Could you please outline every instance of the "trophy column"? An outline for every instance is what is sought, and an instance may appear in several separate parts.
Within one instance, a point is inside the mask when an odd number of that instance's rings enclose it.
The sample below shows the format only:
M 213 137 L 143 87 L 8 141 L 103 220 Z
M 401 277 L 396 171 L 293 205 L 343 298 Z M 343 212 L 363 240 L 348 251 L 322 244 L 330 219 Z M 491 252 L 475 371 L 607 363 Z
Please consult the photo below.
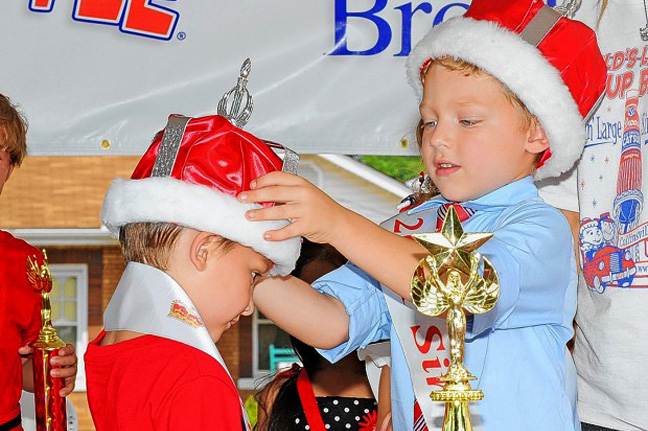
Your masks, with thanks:
M 47 263 L 47 256 L 43 250 L 44 260 L 43 264 L 39 265 L 36 256 L 27 259 L 26 265 L 27 277 L 33 289 L 40 292 L 43 305 L 41 310 L 42 326 L 37 340 L 30 345 L 34 348 L 32 356 L 34 379 L 34 393 L 37 431 L 67 431 L 66 399 L 58 394 L 64 386 L 64 380 L 59 378 L 52 378 L 51 371 L 54 367 L 50 364 L 50 359 L 58 354 L 58 349 L 65 347 L 66 343 L 59 338 L 51 322 L 51 308 L 49 294 L 52 287 L 52 279 Z

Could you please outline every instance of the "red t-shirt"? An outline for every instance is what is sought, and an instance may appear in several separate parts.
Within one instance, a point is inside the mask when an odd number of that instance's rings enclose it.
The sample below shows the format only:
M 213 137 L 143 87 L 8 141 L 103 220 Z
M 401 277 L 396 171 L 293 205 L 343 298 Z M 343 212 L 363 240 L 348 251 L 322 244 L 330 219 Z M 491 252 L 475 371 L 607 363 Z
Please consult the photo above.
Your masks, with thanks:
M 148 335 L 104 347 L 98 344 L 106 333 L 102 332 L 88 347 L 85 357 L 88 401 L 97 431 L 199 430 L 240 431 L 244 429 L 239 396 L 231 379 L 223 367 L 214 359 L 202 351 L 181 343 L 152 335 Z
M 37 255 L 39 262 L 42 262 L 42 253 L 24 241 L 15 238 L 7 232 L 0 231 L 0 335 L 3 339 L 0 343 L 0 426 L 20 415 L 20 407 L 19 402 L 22 390 L 22 366 L 21 359 L 18 353 L 18 348 L 30 342 L 35 340 L 40 330 L 41 322 L 40 310 L 42 303 L 40 294 L 33 290 L 27 279 L 26 272 L 26 263 L 27 257 Z M 23 430 L 19 425 L 15 430 Z

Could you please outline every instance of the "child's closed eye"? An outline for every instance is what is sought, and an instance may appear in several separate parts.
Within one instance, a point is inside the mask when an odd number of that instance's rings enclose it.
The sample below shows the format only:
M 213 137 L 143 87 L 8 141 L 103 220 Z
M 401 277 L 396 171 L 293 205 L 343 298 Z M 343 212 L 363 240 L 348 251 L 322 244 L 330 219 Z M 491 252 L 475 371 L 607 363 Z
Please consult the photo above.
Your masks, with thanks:
M 255 284 L 259 282 L 263 279 L 268 275 L 271 268 L 270 266 L 267 270 L 263 271 L 259 270 L 260 271 L 252 271 L 251 276 L 252 284 Z
M 481 120 L 473 119 L 463 119 L 459 120 L 459 122 L 462 126 L 467 127 L 473 126 L 481 122 L 479 121 Z

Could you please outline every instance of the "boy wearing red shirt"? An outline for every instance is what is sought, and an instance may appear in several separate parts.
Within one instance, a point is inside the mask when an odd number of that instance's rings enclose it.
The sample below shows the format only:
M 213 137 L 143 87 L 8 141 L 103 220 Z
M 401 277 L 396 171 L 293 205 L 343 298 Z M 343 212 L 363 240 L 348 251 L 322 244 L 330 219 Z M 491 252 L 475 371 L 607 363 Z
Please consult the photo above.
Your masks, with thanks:
M 42 263 L 42 253 L 24 241 L 13 237 L 10 233 L 0 230 L 0 333 L 4 339 L 0 346 L 0 431 L 22 431 L 19 402 L 22 390 L 33 391 L 33 372 L 31 356 L 32 349 L 26 345 L 36 339 L 41 327 L 41 298 L 39 293 L 33 290 L 27 279 L 26 272 L 26 258 L 35 256 Z M 21 164 L 26 154 L 26 122 L 6 96 L 0 94 L 0 193 L 15 168 Z M 65 348 L 59 350 L 59 357 L 52 358 L 52 365 L 65 368 L 52 370 L 52 376 L 66 379 L 66 384 L 60 395 L 65 396 L 72 392 L 76 373 L 76 357 L 73 346 L 68 344 Z
M 236 388 L 215 345 L 224 331 L 237 322 L 240 316 L 252 314 L 251 294 L 256 280 L 269 273 L 281 275 L 290 273 L 299 252 L 299 239 L 274 244 L 263 239 L 263 233 L 269 226 L 259 227 L 245 219 L 245 212 L 254 205 L 239 203 L 235 196 L 249 187 L 250 182 L 266 173 L 282 169 L 282 161 L 265 143 L 234 126 L 221 116 L 194 118 L 171 115 L 165 129 L 158 134 L 128 181 L 117 179 L 107 193 L 102 213 L 102 221 L 119 239 L 127 266 L 104 315 L 105 329 L 90 345 L 85 356 L 90 407 L 97 430 L 172 430 L 187 429 L 244 430 L 250 427 Z M 271 222 L 277 226 L 285 226 L 287 222 Z

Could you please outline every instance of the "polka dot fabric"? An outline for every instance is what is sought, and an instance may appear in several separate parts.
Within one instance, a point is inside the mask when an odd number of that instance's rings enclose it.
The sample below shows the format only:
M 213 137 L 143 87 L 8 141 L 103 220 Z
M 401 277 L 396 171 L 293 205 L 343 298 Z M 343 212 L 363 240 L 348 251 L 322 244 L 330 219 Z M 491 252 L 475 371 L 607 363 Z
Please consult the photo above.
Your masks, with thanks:
M 331 396 L 332 397 L 315 397 L 327 431 L 372 431 L 376 429 L 377 410 L 377 405 L 375 399 Z M 307 422 L 305 415 L 301 412 L 294 420 L 294 431 L 310 431 L 310 427 Z

